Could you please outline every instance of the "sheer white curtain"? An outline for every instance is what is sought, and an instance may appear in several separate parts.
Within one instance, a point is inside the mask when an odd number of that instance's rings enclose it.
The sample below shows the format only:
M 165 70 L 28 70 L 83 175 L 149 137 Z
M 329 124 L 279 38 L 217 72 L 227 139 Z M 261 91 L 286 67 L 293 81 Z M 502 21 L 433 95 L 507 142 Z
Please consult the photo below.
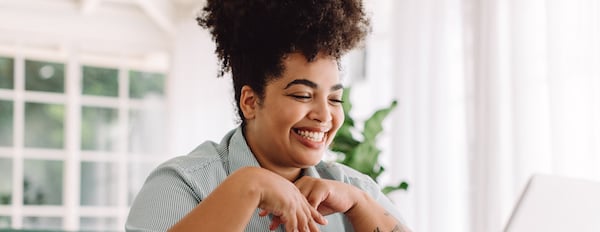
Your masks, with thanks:
M 535 173 L 546 173 L 600 180 L 600 90 L 600 3 L 596 0 L 484 0 L 402 0 L 392 2 L 390 31 L 391 35 L 393 89 L 400 106 L 393 117 L 392 154 L 387 157 L 393 178 L 408 179 L 411 184 L 410 192 L 391 195 L 405 212 L 406 219 L 416 231 L 474 231 L 501 231 L 521 190 L 530 176 Z

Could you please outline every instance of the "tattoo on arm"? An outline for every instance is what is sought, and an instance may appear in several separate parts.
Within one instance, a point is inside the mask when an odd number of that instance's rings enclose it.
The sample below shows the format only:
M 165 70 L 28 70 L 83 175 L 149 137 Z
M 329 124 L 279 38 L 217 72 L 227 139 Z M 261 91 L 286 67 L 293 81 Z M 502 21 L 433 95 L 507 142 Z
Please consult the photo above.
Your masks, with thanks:
M 402 232 L 401 228 L 399 224 L 397 224 L 392 228 L 391 232 Z M 377 226 L 373 232 L 382 232 L 382 230 L 378 227 Z M 391 216 L 391 214 L 389 212 L 385 211 L 384 215 L 387 216 Z
M 402 230 L 401 230 L 399 225 L 397 224 L 392 228 L 391 232 L 402 232 Z M 378 227 L 377 226 L 373 232 L 382 232 L 382 230 Z

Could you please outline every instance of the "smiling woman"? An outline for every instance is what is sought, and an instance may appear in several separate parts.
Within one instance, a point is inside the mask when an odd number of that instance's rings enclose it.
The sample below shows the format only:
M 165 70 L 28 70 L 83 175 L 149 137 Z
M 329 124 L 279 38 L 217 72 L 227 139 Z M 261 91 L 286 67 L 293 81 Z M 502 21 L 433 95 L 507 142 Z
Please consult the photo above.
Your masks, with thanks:
M 344 119 L 342 104 L 343 87 L 340 81 L 339 66 L 340 57 L 363 41 L 370 27 L 360 0 L 292 1 L 268 1 L 262 0 L 240 1 L 209 0 L 197 22 L 202 26 L 209 29 L 216 43 L 216 52 L 221 62 L 220 76 L 231 70 L 236 103 L 241 125 L 227 134 L 220 143 L 205 142 L 186 156 L 177 157 L 164 163 L 152 172 L 132 205 L 126 227 L 127 231 L 187 231 L 200 229 L 206 231 L 408 231 L 401 221 L 398 211 L 369 177 L 338 163 L 321 161 Z

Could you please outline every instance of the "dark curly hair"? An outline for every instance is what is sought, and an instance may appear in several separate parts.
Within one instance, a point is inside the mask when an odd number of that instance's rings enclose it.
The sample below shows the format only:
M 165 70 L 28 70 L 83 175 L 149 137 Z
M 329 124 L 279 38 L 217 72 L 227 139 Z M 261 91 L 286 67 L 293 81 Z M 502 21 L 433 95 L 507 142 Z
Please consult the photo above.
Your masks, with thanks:
M 370 29 L 369 21 L 363 9 L 362 0 L 209 0 L 197 20 L 200 26 L 209 30 L 216 43 L 216 50 L 220 63 L 219 77 L 223 76 L 225 72 L 231 71 L 238 113 L 244 126 L 245 120 L 240 108 L 240 99 L 241 89 L 244 85 L 248 85 L 256 92 L 260 99 L 264 98 L 264 89 L 268 81 L 275 79 L 281 76 L 284 70 L 282 62 L 288 53 L 302 53 L 309 62 L 314 60 L 318 53 L 337 59 L 363 41 Z

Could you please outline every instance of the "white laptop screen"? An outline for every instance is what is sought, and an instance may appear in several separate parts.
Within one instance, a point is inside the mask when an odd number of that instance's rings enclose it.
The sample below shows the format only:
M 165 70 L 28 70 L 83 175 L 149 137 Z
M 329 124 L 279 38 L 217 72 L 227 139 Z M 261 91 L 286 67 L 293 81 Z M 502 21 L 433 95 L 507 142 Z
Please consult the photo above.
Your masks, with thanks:
M 510 219 L 505 229 L 505 232 L 562 232 L 566 231 L 581 232 L 600 232 L 600 183 L 591 181 L 546 175 L 534 175 L 529 181 L 519 201 L 515 207 Z

